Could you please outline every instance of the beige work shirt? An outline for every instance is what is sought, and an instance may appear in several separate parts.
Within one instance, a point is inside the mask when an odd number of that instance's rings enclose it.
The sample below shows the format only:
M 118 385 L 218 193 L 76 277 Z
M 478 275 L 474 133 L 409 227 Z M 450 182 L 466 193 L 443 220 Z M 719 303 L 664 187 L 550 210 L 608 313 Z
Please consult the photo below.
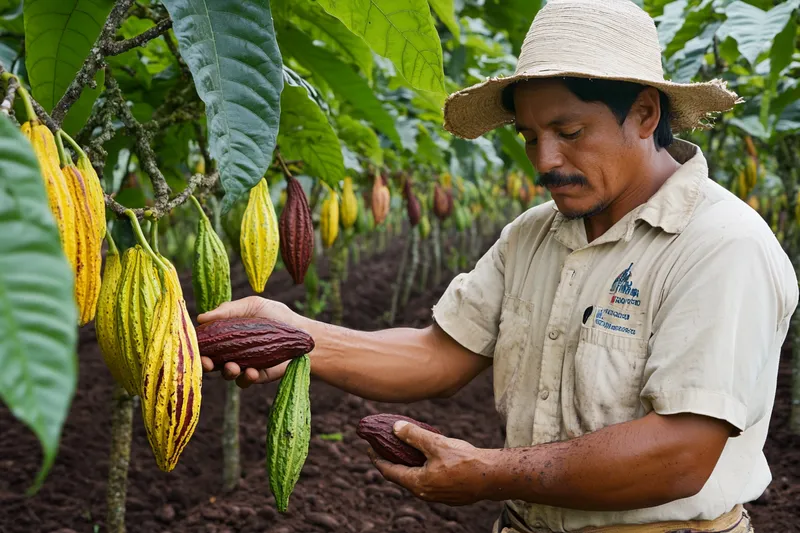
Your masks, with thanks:
M 435 321 L 455 340 L 473 352 L 493 358 L 495 406 L 506 426 L 506 447 L 522 447 L 575 438 L 610 425 L 636 419 L 653 410 L 662 415 L 689 412 L 725 419 L 742 432 L 729 440 L 708 482 L 697 495 L 655 507 L 623 512 L 589 512 L 511 501 L 505 503 L 525 519 L 529 527 L 571 532 L 581 527 L 673 520 L 712 519 L 760 495 L 772 478 L 763 451 L 775 393 L 780 349 L 798 300 L 798 282 L 792 265 L 770 229 L 757 212 L 708 177 L 707 161 L 697 146 L 678 139 L 669 151 L 682 165 L 647 202 L 633 210 L 595 241 L 588 244 L 583 220 L 567 220 L 550 201 L 530 209 L 504 228 L 499 239 L 470 272 L 457 276 L 432 311 Z

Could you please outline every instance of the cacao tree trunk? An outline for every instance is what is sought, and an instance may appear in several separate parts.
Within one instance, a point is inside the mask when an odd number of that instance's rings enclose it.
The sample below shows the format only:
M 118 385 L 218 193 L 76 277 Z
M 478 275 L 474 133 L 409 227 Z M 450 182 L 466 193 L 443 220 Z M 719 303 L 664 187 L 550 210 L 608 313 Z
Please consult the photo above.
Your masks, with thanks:
M 442 233 L 439 219 L 434 219 L 432 226 L 431 236 L 433 256 L 434 262 L 433 260 L 434 271 L 433 280 L 434 286 L 438 286 L 442 280 Z
M 430 248 L 431 243 L 430 238 L 421 242 L 420 247 L 420 282 L 419 286 L 420 292 L 424 292 L 427 288 L 428 277 L 430 268 L 430 257 L 431 253 Z
M 388 231 L 385 224 L 378 229 L 378 243 L 377 248 L 380 253 L 382 253 L 386 250 L 387 240 L 387 235 Z
M 107 492 L 106 530 L 110 533 L 126 533 L 125 523 L 127 484 L 131 445 L 134 398 L 130 396 L 122 386 L 115 383 L 113 392 L 112 407 L 111 438 Z
M 411 243 L 411 238 L 407 238 L 400 261 L 400 262 L 393 291 L 392 301 L 387 322 L 391 327 L 394 323 L 398 306 L 399 297 L 401 292 L 403 276 L 410 251 Z
M 342 240 L 338 239 L 331 249 L 330 265 L 331 283 L 331 303 L 332 323 L 336 325 L 341 325 L 343 318 L 343 306 L 341 296 L 341 284 L 343 269 L 343 254 L 344 246 Z
M 239 433 L 240 389 L 234 380 L 227 383 L 222 435 L 223 457 L 223 488 L 226 492 L 234 490 L 238 485 L 241 475 Z
M 411 240 L 410 253 L 410 262 L 405 277 L 400 303 L 402 308 L 406 307 L 409 299 L 410 293 L 419 263 L 419 259 L 420 235 L 419 226 L 416 226 L 411 229 L 410 242 Z

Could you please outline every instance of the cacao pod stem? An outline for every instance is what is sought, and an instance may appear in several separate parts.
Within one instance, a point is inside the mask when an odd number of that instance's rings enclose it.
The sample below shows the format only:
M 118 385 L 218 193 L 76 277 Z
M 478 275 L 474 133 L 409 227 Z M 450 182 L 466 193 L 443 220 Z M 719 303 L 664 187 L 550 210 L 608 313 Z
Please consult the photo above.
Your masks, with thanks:
M 138 243 L 140 244 L 147 254 L 151 256 L 152 259 L 157 266 L 163 273 L 168 274 L 170 270 L 161 259 L 160 255 L 155 252 L 151 247 L 144 235 L 141 227 L 135 214 L 130 209 L 126 209 L 124 213 L 130 220 Z

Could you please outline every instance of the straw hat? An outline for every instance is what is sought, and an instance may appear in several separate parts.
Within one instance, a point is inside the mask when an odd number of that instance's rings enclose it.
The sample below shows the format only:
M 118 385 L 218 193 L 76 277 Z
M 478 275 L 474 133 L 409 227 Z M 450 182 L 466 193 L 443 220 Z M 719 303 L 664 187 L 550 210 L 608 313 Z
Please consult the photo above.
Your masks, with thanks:
M 474 139 L 497 127 L 514 122 L 514 114 L 502 106 L 502 93 L 505 88 L 518 80 L 567 76 L 586 78 L 612 79 L 635 82 L 656 87 L 670 97 L 673 131 L 679 131 L 707 127 L 711 114 L 726 111 L 741 101 L 722 80 L 683 84 L 666 81 L 663 76 L 661 50 L 655 24 L 651 17 L 631 0 L 550 0 L 537 14 L 523 43 L 515 75 L 502 78 L 492 78 L 448 96 L 444 108 L 444 128 L 461 138 Z

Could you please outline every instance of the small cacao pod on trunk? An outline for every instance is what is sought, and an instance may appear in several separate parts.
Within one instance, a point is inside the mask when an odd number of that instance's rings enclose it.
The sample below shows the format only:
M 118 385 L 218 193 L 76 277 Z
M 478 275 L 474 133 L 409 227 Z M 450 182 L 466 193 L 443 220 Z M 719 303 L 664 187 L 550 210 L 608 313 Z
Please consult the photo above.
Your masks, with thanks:
M 281 213 L 279 226 L 280 232 L 280 249 L 283 262 L 296 285 L 303 283 L 307 271 L 313 257 L 314 237 L 313 222 L 307 198 L 299 181 L 293 177 L 289 177 L 287 183 L 287 198 L 285 206 Z
M 384 185 L 383 180 L 380 175 L 376 175 L 375 178 L 372 191 L 371 208 L 374 220 L 376 225 L 380 225 L 387 217 L 390 205 L 390 195 L 388 187 Z
M 429 219 L 427 215 L 423 215 L 421 219 L 419 224 L 420 228 L 420 236 L 423 240 L 427 239 L 430 234 L 431 230 L 431 225 Z
M 277 219 L 266 179 L 262 178 L 256 186 L 251 189 L 248 204 L 242 220 L 241 235 L 241 257 L 252 289 L 257 293 L 263 292 L 267 281 L 272 273 L 277 260 L 280 239 Z
M 142 364 L 148 344 L 148 336 L 154 316 L 155 308 L 161 293 L 161 285 L 153 258 L 139 243 L 124 252 L 122 260 L 122 271 L 115 304 L 117 333 L 119 337 L 123 362 L 122 368 L 122 385 L 130 395 L 141 395 Z
M 339 214 L 338 195 L 331 188 L 326 186 L 328 190 L 328 194 L 321 206 L 320 221 L 320 229 L 323 246 L 326 248 L 330 248 L 337 238 L 339 229 Z
M 450 197 L 448 197 L 448 193 L 437 183 L 434 189 L 433 209 L 434 213 L 439 220 L 444 221 L 450 216 L 452 208 L 452 203 Z
M 50 210 L 55 219 L 59 232 L 62 248 L 73 269 L 73 275 L 77 276 L 77 258 L 76 251 L 77 245 L 75 208 L 73 204 L 66 179 L 63 174 L 54 136 L 48 127 L 37 122 L 24 122 L 21 127 L 22 133 L 31 141 L 33 149 L 39 163 L 47 194 Z
M 404 190 L 406 198 L 407 208 L 407 214 L 411 227 L 415 227 L 419 223 L 421 216 L 421 209 L 420 202 L 412 190 L 410 178 L 405 183 Z
M 395 422 L 402 420 L 416 425 L 434 433 L 441 434 L 439 430 L 429 425 L 401 415 L 393 414 L 376 414 L 361 418 L 357 430 L 357 435 L 368 442 L 378 455 L 392 463 L 401 464 L 412 467 L 418 467 L 424 465 L 426 461 L 426 457 L 423 452 L 404 442 L 395 435 L 393 429 Z
M 198 313 L 205 313 L 214 309 L 223 303 L 231 300 L 231 290 L 230 265 L 227 252 L 222 241 L 214 230 L 211 222 L 194 196 L 190 196 L 199 214 L 196 239 L 194 245 L 194 258 L 192 276 L 193 289 Z
M 214 363 L 216 369 L 221 369 L 227 361 L 237 363 L 242 369 L 251 367 L 258 369 L 268 368 L 311 352 L 314 347 L 314 341 L 310 335 L 304 331 L 278 321 L 265 318 L 238 318 L 222 319 L 202 324 L 196 328 L 197 338 L 201 356 L 209 357 Z
M 121 385 L 125 384 L 123 377 L 125 373 L 124 368 L 126 363 L 122 356 L 122 348 L 116 325 L 116 316 L 117 294 L 122 268 L 119 252 L 109 233 L 106 237 L 109 246 L 103 270 L 95 323 L 96 335 L 103 358 L 114 380 Z
M 159 319 L 152 321 L 142 371 L 143 376 L 141 402 L 143 420 L 148 440 L 159 468 L 166 473 L 174 469 L 183 450 L 194 433 L 199 416 L 201 401 L 202 370 L 195 330 L 188 314 L 179 281 L 172 267 L 158 259 L 159 268 L 163 281 L 162 291 L 154 312 Z
M 284 376 L 280 382 L 276 396 L 269 415 L 267 441 L 267 463 L 270 487 L 275 499 L 278 510 L 283 513 L 287 511 L 290 498 L 308 454 L 310 438 L 310 420 L 311 416 L 309 392 L 310 380 L 310 362 L 307 354 L 290 361 Z
M 358 214 L 358 207 L 356 195 L 354 194 L 352 180 L 350 177 L 345 177 L 344 182 L 341 203 L 341 221 L 343 228 L 348 229 L 352 228 L 356 221 Z

